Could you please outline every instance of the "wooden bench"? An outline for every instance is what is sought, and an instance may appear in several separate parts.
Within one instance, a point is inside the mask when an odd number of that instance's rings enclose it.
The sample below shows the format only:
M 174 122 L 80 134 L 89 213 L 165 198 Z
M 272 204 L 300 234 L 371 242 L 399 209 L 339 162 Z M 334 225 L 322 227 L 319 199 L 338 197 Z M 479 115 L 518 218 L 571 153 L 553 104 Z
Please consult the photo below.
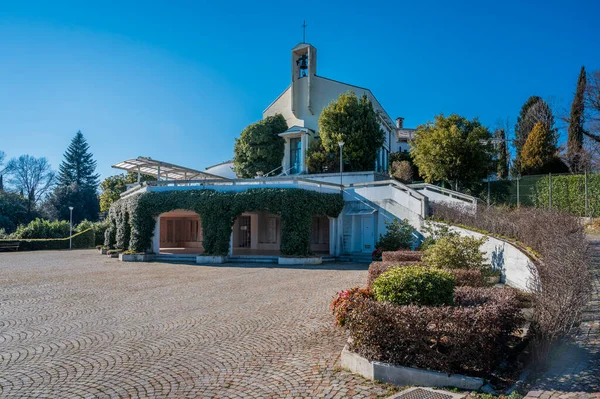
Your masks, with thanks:
M 19 247 L 20 243 L 18 241 L 16 242 L 0 242 L 0 251 L 5 250 L 12 250 L 17 251 Z

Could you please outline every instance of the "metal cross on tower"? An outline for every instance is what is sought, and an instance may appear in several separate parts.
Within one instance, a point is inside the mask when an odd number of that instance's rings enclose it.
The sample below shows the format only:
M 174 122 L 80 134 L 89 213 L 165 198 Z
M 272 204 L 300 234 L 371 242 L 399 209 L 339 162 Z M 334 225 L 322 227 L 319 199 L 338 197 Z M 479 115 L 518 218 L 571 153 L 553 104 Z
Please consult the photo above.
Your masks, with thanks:
M 306 41 L 305 39 L 306 35 L 306 28 L 307 26 L 306 21 L 304 21 L 302 26 L 303 30 L 303 43 L 307 42 Z

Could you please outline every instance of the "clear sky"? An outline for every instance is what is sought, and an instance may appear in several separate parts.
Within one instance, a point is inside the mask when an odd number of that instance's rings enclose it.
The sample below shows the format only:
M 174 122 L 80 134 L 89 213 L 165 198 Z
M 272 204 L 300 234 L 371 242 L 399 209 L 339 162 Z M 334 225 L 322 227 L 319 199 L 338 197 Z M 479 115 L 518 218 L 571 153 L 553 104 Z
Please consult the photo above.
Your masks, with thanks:
M 144 155 L 198 169 L 232 158 L 234 140 L 245 126 L 260 119 L 263 111 L 290 83 L 290 49 L 302 40 L 302 21 L 307 20 L 307 41 L 319 50 L 318 75 L 369 88 L 392 117 L 403 116 L 408 128 L 431 120 L 435 114 L 459 113 L 470 118 L 478 116 L 484 124 L 493 127 L 500 117 L 514 122 L 523 102 L 533 93 L 551 101 L 558 110 L 568 109 L 581 65 L 590 70 L 600 69 L 600 1 L 486 1 L 286 1 L 268 2 L 231 1 L 109 2 L 14 1 L 0 0 L 0 148 L 9 158 L 26 153 L 48 158 L 55 169 L 75 132 L 81 129 L 90 144 L 103 177 L 116 173 L 109 165 L 125 159 Z

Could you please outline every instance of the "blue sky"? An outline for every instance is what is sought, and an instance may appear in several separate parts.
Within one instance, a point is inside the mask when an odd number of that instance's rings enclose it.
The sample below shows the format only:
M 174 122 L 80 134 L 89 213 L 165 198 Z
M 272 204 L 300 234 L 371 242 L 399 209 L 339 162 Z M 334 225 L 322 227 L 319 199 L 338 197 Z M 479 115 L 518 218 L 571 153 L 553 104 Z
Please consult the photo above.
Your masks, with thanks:
M 409 128 L 425 122 L 440 113 L 479 117 L 483 123 L 493 128 L 498 119 L 509 118 L 513 125 L 522 103 L 533 93 L 551 101 L 557 110 L 568 110 L 581 65 L 590 70 L 600 69 L 600 24 L 596 23 L 600 10 L 599 1 L 411 1 L 369 2 L 351 0 L 336 2 L 310 1 L 286 2 L 180 2 L 52 2 L 0 1 L 0 149 L 11 158 L 25 153 L 47 157 L 56 169 L 75 131 L 81 130 L 89 142 L 103 177 L 116 173 L 110 166 L 118 161 L 143 155 L 199 169 L 232 158 L 234 140 L 245 126 L 261 118 L 262 110 L 289 85 L 289 50 L 302 39 L 301 21 L 307 20 L 307 41 L 319 49 L 318 75 L 369 88 L 392 117 L 403 116 Z

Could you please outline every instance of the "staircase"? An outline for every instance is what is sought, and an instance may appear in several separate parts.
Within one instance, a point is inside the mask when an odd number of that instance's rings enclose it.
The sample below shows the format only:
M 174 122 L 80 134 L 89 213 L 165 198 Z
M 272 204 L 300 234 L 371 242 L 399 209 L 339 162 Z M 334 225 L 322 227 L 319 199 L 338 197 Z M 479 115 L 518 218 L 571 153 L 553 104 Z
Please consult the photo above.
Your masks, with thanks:
M 196 255 L 182 254 L 160 254 L 155 256 L 155 261 L 162 262 L 173 262 L 192 263 L 196 263 Z

